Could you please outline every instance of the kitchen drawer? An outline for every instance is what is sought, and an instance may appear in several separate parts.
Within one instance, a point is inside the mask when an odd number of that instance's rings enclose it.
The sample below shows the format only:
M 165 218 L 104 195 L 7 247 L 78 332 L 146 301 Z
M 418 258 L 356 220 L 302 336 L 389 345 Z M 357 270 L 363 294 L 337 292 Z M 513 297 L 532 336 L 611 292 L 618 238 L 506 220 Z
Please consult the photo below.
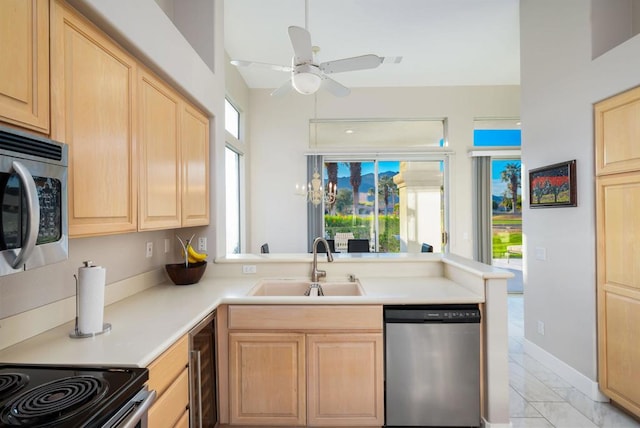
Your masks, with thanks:
M 149 372 L 149 378 L 148 385 L 150 390 L 156 390 L 159 398 L 169 386 L 181 373 L 188 366 L 188 337 L 184 336 L 174 344 L 166 351 L 148 366 Z
M 329 330 L 367 330 L 382 331 L 382 306 L 364 305 L 230 305 L 228 311 L 228 329 L 308 331 Z
M 187 411 L 186 410 L 175 425 L 175 428 L 189 428 L 189 412 Z
M 188 373 L 188 369 L 183 369 L 178 378 L 166 389 L 165 393 L 161 395 L 153 405 L 149 412 L 148 419 L 148 423 L 149 427 L 157 428 L 168 427 L 174 427 L 179 420 L 184 417 L 184 413 L 188 407 L 189 394 Z

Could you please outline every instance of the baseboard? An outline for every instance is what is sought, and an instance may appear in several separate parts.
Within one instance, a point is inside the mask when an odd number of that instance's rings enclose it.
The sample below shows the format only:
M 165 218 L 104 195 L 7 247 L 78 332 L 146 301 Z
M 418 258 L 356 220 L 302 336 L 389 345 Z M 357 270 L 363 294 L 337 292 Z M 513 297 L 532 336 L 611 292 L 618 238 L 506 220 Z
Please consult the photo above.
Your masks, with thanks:
M 491 423 L 487 421 L 483 418 L 482 421 L 482 427 L 485 428 L 512 428 L 512 426 L 511 422 L 505 423 Z
M 598 383 L 583 374 L 534 343 L 524 338 L 523 348 L 525 353 L 529 355 L 551 370 L 560 377 L 576 389 L 584 394 L 593 401 L 602 402 L 608 402 L 609 398 L 602 394 L 599 389 Z

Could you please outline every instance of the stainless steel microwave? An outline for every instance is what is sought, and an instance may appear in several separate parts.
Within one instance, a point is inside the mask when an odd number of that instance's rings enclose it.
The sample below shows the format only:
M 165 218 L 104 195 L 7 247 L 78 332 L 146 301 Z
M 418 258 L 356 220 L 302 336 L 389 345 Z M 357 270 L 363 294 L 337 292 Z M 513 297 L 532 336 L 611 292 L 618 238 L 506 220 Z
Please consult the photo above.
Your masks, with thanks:
M 0 126 L 0 276 L 19 272 L 66 260 L 68 256 L 67 168 L 68 168 L 68 147 L 64 144 L 16 130 Z

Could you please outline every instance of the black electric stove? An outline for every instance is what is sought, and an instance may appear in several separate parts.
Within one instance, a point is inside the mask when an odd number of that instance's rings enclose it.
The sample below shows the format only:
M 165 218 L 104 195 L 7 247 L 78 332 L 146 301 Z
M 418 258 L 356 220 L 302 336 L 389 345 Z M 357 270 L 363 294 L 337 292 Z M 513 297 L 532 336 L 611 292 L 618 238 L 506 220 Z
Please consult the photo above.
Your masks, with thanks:
M 0 362 L 0 427 L 101 427 L 119 410 L 129 402 L 143 387 L 148 378 L 148 370 L 144 368 L 123 368 L 68 366 L 5 364 Z

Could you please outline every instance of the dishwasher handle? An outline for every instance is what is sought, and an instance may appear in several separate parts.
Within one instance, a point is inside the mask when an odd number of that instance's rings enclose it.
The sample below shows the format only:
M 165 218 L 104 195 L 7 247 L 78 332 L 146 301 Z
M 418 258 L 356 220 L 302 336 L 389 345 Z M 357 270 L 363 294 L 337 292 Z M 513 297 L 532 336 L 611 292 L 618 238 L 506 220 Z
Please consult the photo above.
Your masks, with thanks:
M 435 306 L 415 306 L 393 307 L 385 307 L 384 312 L 384 319 L 385 323 L 479 323 L 481 319 L 481 315 L 477 305 Z

